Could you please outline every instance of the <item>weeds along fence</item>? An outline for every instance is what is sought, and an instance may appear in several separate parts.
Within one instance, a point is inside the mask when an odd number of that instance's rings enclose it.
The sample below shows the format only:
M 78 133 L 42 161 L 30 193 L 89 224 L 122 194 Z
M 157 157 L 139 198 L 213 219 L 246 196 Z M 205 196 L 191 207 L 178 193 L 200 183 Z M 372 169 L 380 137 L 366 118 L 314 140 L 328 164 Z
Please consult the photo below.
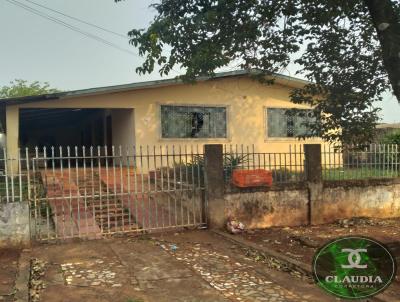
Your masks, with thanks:
M 392 144 L 371 144 L 367 146 L 350 146 L 322 145 L 322 157 L 323 179 L 328 180 L 367 179 L 376 178 L 395 178 L 400 176 L 400 150 L 398 145 Z

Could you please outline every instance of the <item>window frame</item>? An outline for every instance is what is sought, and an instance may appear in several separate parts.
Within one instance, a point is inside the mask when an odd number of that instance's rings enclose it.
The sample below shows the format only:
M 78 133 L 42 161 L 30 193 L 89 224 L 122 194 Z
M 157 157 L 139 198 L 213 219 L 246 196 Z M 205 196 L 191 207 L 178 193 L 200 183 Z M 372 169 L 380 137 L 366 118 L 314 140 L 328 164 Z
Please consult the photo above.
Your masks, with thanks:
M 289 109 L 308 110 L 312 110 L 312 108 L 308 107 L 293 107 L 273 106 L 264 106 L 263 109 L 264 112 L 263 115 L 264 139 L 265 142 L 270 141 L 280 141 L 284 142 L 286 141 L 291 142 L 298 141 L 300 137 L 270 137 L 268 134 L 268 109 L 286 109 L 291 110 Z M 321 141 L 321 138 L 317 137 L 308 137 L 310 138 L 305 138 L 305 140 L 311 141 Z
M 222 104 L 206 104 L 184 103 L 158 103 L 158 118 L 157 116 L 158 124 L 158 129 L 159 141 L 188 141 L 193 140 L 197 141 L 201 140 L 208 141 L 221 141 L 228 142 L 231 140 L 230 131 L 230 105 Z M 226 114 L 226 137 L 206 138 L 197 137 L 177 138 L 173 138 L 163 137 L 162 128 L 162 109 L 161 111 L 162 106 L 179 107 L 192 107 L 225 108 Z

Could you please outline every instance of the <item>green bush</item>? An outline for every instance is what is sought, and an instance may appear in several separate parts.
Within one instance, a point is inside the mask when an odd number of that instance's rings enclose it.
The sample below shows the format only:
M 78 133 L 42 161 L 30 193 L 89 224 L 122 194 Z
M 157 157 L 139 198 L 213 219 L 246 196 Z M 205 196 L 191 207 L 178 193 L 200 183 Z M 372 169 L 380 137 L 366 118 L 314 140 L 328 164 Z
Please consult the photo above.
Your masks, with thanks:
M 382 144 L 393 144 L 400 145 L 400 130 L 397 131 L 388 133 L 382 138 Z

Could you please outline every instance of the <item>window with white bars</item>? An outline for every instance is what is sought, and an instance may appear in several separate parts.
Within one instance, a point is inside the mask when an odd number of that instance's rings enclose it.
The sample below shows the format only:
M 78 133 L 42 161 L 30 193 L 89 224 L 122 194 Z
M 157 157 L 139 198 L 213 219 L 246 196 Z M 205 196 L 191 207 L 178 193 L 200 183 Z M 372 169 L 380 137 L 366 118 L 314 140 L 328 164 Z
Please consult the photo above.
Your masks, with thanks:
M 273 138 L 286 138 L 303 136 L 307 136 L 311 133 L 308 125 L 314 121 L 315 121 L 312 110 L 308 109 L 296 109 L 274 108 L 266 108 L 267 130 L 268 137 Z
M 192 106 L 161 105 L 161 126 L 162 138 L 227 138 L 227 112 L 226 107 L 214 107 Z

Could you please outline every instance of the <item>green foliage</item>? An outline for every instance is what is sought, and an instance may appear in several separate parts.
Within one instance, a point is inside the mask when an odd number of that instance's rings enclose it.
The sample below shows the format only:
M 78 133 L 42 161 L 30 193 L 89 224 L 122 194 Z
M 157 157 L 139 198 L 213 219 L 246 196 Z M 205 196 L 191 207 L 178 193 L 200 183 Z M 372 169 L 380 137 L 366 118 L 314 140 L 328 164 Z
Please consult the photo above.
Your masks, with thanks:
M 300 74 L 312 82 L 304 87 L 293 90 L 291 95 L 292 101 L 313 106 L 316 122 L 309 125 L 311 129 L 309 136 L 319 136 L 327 140 L 356 144 L 370 141 L 373 137 L 379 109 L 373 107 L 374 102 L 382 100 L 381 93 L 390 87 L 387 70 L 388 63 L 385 70 L 382 50 L 376 27 L 377 14 L 372 13 L 371 5 L 386 5 L 382 11 L 395 14 L 389 29 L 397 28 L 400 17 L 400 2 L 385 0 L 380 1 L 350 0 L 323 1 L 319 0 L 242 0 L 234 1 L 222 0 L 218 1 L 190 0 L 164 0 L 152 5 L 157 14 L 147 29 L 134 29 L 129 34 L 131 38 L 130 43 L 137 47 L 141 56 L 145 57 L 144 64 L 136 69 L 141 74 L 153 72 L 156 65 L 160 65 L 160 75 L 167 75 L 176 65 L 187 72 L 181 78 L 187 81 L 194 81 L 197 76 L 213 76 L 216 69 L 233 65 L 248 70 L 258 70 L 252 76 L 268 85 L 274 81 L 273 74 L 281 72 L 292 63 L 298 64 Z M 398 52 L 393 59 L 397 62 Z
M 226 180 L 230 180 L 232 175 L 233 170 L 234 170 L 250 162 L 247 154 L 241 155 L 242 154 L 228 153 L 224 155 L 223 162 L 224 172 L 224 176 Z
M 400 145 L 400 129 L 399 131 L 393 132 L 387 134 L 382 138 L 382 142 L 380 143 L 387 144 L 393 144 Z
M 195 183 L 195 184 L 199 183 L 203 186 L 204 178 L 204 155 L 196 155 L 190 162 L 185 165 L 183 169 L 175 168 L 178 172 L 178 170 L 183 172 L 181 173 L 184 174 L 188 171 L 187 180 L 188 178 L 189 183 Z M 230 180 L 232 175 L 232 171 L 244 165 L 249 162 L 248 155 L 242 154 L 226 153 L 228 154 L 224 154 L 223 163 L 224 177 L 226 181 Z M 186 174 L 181 177 L 185 180 L 186 178 Z
M 57 89 L 51 88 L 48 82 L 41 83 L 37 81 L 30 83 L 25 80 L 17 79 L 10 82 L 9 86 L 4 86 L 0 88 L 0 98 L 11 98 L 27 96 L 40 95 L 50 93 L 55 93 L 60 91 Z

